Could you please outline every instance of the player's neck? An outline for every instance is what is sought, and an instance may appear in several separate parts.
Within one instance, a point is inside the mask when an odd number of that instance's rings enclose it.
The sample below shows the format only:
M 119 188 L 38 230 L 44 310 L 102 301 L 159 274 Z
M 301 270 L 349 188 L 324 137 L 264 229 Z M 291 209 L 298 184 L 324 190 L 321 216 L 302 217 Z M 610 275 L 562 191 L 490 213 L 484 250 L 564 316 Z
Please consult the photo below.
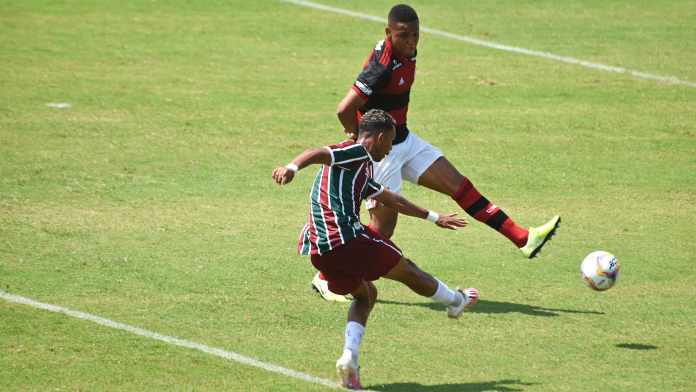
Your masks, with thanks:
M 359 137 L 356 141 L 357 144 L 361 144 L 372 157 L 373 153 L 374 147 L 376 143 L 375 139 L 371 137 Z

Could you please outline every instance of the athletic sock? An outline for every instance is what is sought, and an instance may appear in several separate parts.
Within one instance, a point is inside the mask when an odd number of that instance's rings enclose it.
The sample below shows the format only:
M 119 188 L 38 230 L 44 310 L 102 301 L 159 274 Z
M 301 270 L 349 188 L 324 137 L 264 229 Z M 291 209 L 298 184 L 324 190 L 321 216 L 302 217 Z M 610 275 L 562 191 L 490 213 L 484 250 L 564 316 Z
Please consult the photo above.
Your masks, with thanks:
M 359 352 L 359 347 L 361 343 L 363 335 L 364 335 L 365 327 L 359 323 L 354 321 L 349 321 L 346 326 L 345 335 L 344 354 L 346 350 L 351 351 L 353 358 L 357 361 L 358 356 Z
M 447 285 L 435 278 L 438 284 L 436 291 L 434 295 L 430 297 L 433 301 L 438 302 L 444 304 L 448 306 L 452 305 L 457 306 L 463 298 L 455 291 L 450 289 Z
M 526 244 L 528 236 L 528 230 L 518 225 L 499 208 L 478 192 L 478 191 L 466 176 L 459 188 L 452 197 L 468 214 L 477 220 L 484 223 L 502 234 L 511 241 L 519 248 Z
M 324 280 L 325 281 L 327 280 L 323 273 L 321 272 L 319 272 L 319 276 L 320 280 Z

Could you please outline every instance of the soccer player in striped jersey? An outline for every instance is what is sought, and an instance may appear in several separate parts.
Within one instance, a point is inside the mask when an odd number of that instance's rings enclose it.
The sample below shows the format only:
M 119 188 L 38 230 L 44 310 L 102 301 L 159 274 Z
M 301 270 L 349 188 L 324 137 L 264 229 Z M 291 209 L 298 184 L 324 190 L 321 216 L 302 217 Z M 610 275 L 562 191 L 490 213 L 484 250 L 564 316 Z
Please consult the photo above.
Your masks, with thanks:
M 312 264 L 324 275 L 331 291 L 341 295 L 351 294 L 353 298 L 348 314 L 343 352 L 335 365 L 343 386 L 352 389 L 361 389 L 358 362 L 359 348 L 368 318 L 377 298 L 377 290 L 372 282 L 382 277 L 401 282 L 420 295 L 447 306 L 447 315 L 452 318 L 458 318 L 463 311 L 476 303 L 479 296 L 478 289 L 472 288 L 451 290 L 448 286 L 424 271 L 404 256 L 394 243 L 360 222 L 360 206 L 363 199 L 372 198 L 403 214 L 429 220 L 442 228 L 455 230 L 466 225 L 467 221 L 452 214 L 439 214 L 419 207 L 398 194 L 388 190 L 373 179 L 373 162 L 379 162 L 390 152 L 396 132 L 394 119 L 383 110 L 375 109 L 364 113 L 359 124 L 357 139 L 326 147 L 308 150 L 296 157 L 290 164 L 276 168 L 271 175 L 280 186 L 291 182 L 298 171 L 312 164 L 321 165 L 315 178 L 310 195 L 310 207 L 308 219 L 299 237 L 298 250 L 300 254 L 310 256 Z
M 555 216 L 543 226 L 527 228 L 520 226 L 501 209 L 478 191 L 472 182 L 452 165 L 439 149 L 426 142 L 407 127 L 407 117 L 411 86 L 415 78 L 417 46 L 419 39 L 419 19 L 414 9 L 404 3 L 393 7 L 389 12 L 385 38 L 377 43 L 363 65 L 363 69 L 337 108 L 338 118 L 349 137 L 355 138 L 359 118 L 369 109 L 378 108 L 389 112 L 397 121 L 397 130 L 392 152 L 387 158 L 375 165 L 375 180 L 398 194 L 401 189 L 403 179 L 450 196 L 460 207 L 477 220 L 484 223 L 507 238 L 519 249 L 524 257 L 534 258 L 553 234 L 560 223 L 560 216 Z M 391 238 L 397 223 L 398 213 L 394 209 L 374 201 L 368 201 L 371 225 L 387 238 Z M 318 273 L 311 283 L 326 300 L 346 300 L 330 292 Z

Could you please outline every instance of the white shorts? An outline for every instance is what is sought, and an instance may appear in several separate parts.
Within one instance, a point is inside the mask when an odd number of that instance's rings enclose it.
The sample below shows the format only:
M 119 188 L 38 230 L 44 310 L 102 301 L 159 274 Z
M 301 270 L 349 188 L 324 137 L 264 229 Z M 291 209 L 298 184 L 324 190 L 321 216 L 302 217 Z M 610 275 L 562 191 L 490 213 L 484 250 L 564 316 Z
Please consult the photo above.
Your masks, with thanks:
M 439 158 L 443 156 L 442 151 L 428 143 L 418 136 L 414 132 L 410 131 L 407 137 L 403 142 L 393 146 L 389 154 L 381 161 L 374 164 L 374 180 L 393 192 L 400 193 L 403 179 L 413 183 L 417 184 L 420 176 Z M 374 208 L 376 205 L 375 201 L 371 199 L 366 199 L 368 209 Z

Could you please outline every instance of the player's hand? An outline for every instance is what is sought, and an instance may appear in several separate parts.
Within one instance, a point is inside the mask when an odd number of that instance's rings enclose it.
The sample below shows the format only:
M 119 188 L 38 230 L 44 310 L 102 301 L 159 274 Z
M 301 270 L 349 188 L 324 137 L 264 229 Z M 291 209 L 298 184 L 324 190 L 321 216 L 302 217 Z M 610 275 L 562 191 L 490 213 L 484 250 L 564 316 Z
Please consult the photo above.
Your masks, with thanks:
M 277 184 L 282 185 L 286 184 L 292 181 L 294 177 L 295 173 L 294 171 L 287 168 L 287 167 L 282 166 L 275 168 L 272 174 L 272 178 Z
M 357 140 L 357 136 L 358 136 L 356 132 L 351 131 L 347 130 L 344 130 L 344 132 L 348 138 L 354 141 Z
M 464 227 L 469 223 L 466 219 L 458 217 L 456 213 L 450 214 L 440 214 L 439 219 L 434 223 L 442 228 L 453 230 L 457 230 L 459 228 Z

